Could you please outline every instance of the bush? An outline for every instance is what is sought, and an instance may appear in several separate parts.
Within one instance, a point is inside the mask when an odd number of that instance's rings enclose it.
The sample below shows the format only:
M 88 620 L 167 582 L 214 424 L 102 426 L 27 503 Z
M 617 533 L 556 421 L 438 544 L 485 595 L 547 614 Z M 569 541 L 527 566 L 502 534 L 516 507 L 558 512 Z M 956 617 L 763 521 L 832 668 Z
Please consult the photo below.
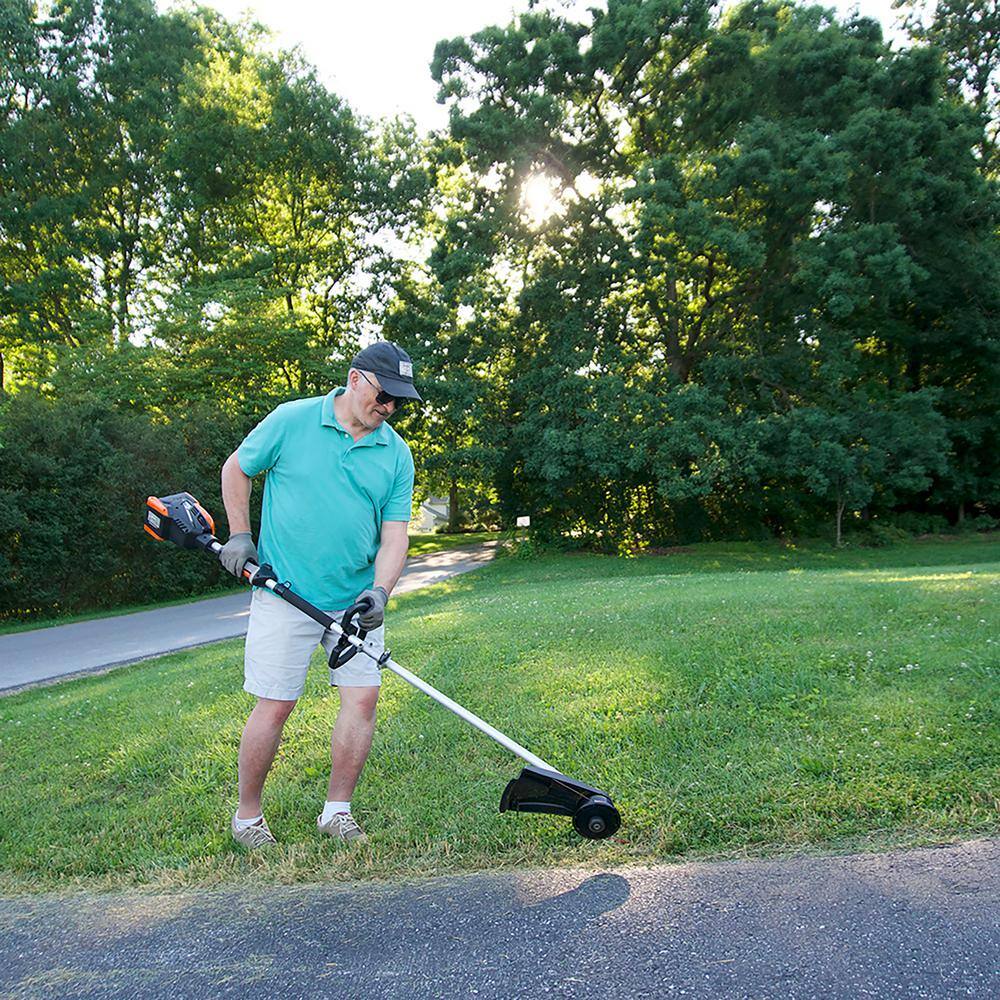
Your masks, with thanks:
M 214 561 L 153 542 L 141 529 L 146 496 L 187 490 L 195 494 L 210 511 L 221 514 L 219 467 L 241 435 L 236 427 L 225 428 L 226 418 L 157 422 L 147 414 L 121 411 L 96 398 L 82 396 L 52 400 L 30 390 L 0 399 L 0 618 L 25 618 L 40 614 L 59 614 L 195 595 L 222 581 L 221 567 Z
M 908 533 L 896 525 L 879 521 L 872 521 L 865 527 L 850 533 L 848 540 L 849 544 L 870 548 L 876 548 L 889 547 L 909 538 Z
M 958 530 L 965 532 L 983 532 L 995 530 L 1000 524 L 1000 520 L 991 516 L 983 514 L 978 516 L 964 519 L 958 526 Z
M 894 515 L 892 519 L 895 525 L 903 531 L 913 535 L 930 534 L 940 534 L 949 532 L 951 527 L 947 519 L 941 515 L 907 511 Z

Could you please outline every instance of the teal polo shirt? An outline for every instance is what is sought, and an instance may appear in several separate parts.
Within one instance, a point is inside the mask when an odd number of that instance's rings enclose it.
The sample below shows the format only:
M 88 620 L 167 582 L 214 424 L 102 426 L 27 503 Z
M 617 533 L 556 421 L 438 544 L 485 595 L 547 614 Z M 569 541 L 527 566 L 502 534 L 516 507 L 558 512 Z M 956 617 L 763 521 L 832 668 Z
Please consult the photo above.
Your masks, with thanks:
M 322 610 L 339 610 L 350 606 L 361 592 L 374 584 L 374 559 L 379 549 L 382 521 L 409 521 L 411 514 L 414 465 L 408 446 L 386 422 L 356 442 L 335 418 L 334 398 L 347 390 L 341 386 L 325 396 L 282 403 L 249 433 L 237 450 L 238 463 L 248 478 L 266 472 L 258 550 L 262 561 L 271 565 L 280 581 L 289 582 L 294 591 Z

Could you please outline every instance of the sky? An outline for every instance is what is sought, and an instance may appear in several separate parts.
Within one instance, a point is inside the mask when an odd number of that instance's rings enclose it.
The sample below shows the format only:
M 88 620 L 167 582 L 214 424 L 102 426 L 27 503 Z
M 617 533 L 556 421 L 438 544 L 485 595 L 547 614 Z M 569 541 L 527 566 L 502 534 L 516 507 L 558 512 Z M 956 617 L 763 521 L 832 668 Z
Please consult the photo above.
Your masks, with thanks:
M 429 66 L 437 40 L 468 35 L 489 24 L 508 24 L 514 14 L 528 9 L 527 0 L 324 0 L 198 0 L 204 5 L 213 7 L 233 21 L 248 11 L 274 32 L 277 45 L 282 48 L 299 47 L 329 89 L 346 99 L 356 111 L 373 118 L 408 112 L 424 130 L 445 128 L 448 119 L 445 107 L 435 102 L 436 85 L 430 77 Z M 891 32 L 897 17 L 890 0 L 821 0 L 824 6 L 835 6 L 842 14 L 857 7 L 862 14 L 880 19 L 888 37 L 903 38 Z M 551 4 L 566 8 L 582 21 L 587 19 L 586 9 L 598 5 L 599 0 L 549 0 Z M 156 0 L 162 11 L 171 7 L 171 0 Z

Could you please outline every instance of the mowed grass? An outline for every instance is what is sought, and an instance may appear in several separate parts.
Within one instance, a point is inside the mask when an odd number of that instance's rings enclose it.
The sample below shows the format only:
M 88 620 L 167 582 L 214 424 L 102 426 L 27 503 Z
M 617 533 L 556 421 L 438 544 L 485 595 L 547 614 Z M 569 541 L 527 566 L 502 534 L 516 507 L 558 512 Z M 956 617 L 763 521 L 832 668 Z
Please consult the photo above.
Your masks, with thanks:
M 232 641 L 0 700 L 0 891 L 291 882 L 404 877 L 498 867 L 620 863 L 681 857 L 907 844 L 996 832 L 1000 818 L 1000 628 L 1000 544 L 996 537 L 871 551 L 802 551 L 774 546 L 712 545 L 673 555 L 625 560 L 593 556 L 503 559 L 476 573 L 393 602 L 389 622 L 393 657 L 567 773 L 610 791 L 625 820 L 620 834 L 605 842 L 580 841 L 562 818 L 496 813 L 500 793 L 519 768 L 517 760 L 396 677 L 386 673 L 374 749 L 353 802 L 371 843 L 349 851 L 317 838 L 314 823 L 325 793 L 329 731 L 338 703 L 317 655 L 304 698 L 291 718 L 266 794 L 266 814 L 281 845 L 264 855 L 245 856 L 229 839 L 238 740 L 252 699 L 241 690 L 241 642 Z
M 502 532 L 472 532 L 461 534 L 411 534 L 409 538 L 409 548 L 408 555 L 411 557 L 430 554 L 436 552 L 480 544 L 484 542 L 496 540 L 502 537 Z

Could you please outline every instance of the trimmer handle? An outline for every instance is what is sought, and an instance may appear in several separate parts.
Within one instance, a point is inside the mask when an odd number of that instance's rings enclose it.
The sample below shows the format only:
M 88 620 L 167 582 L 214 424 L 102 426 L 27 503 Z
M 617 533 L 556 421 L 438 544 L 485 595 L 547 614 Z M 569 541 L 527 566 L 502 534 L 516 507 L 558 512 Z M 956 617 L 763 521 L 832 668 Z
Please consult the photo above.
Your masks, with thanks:
M 261 587 L 270 586 L 278 596 L 328 628 L 334 624 L 334 620 L 294 593 L 284 584 L 277 581 L 272 568 L 268 565 L 258 565 L 248 559 L 242 574 L 251 585 Z M 334 670 L 348 662 L 358 651 L 358 647 L 348 640 L 351 635 L 363 641 L 368 632 L 354 623 L 355 617 L 369 608 L 372 602 L 370 598 L 365 598 L 346 609 L 339 623 L 341 634 L 329 658 L 329 667 Z M 216 539 L 204 547 L 217 555 L 223 547 Z
M 210 515 L 190 493 L 180 493 L 164 497 L 148 497 L 144 525 L 145 531 L 158 541 L 170 541 L 183 548 L 206 550 L 217 557 L 224 547 L 215 536 L 215 525 Z M 247 561 L 241 574 L 252 586 L 265 587 L 328 629 L 336 625 L 335 620 L 294 593 L 288 585 L 278 580 L 270 566 Z M 356 616 L 369 608 L 372 599 L 365 598 L 346 609 L 339 624 L 341 635 L 330 657 L 330 668 L 335 669 L 349 661 L 359 650 L 350 640 L 351 636 L 363 641 L 368 632 L 353 623 Z M 388 651 L 382 657 L 388 659 Z
M 359 650 L 354 644 L 350 643 L 348 637 L 356 634 L 357 638 L 363 641 L 366 637 L 367 631 L 353 624 L 353 619 L 371 606 L 372 602 L 369 597 L 355 603 L 346 609 L 339 623 L 342 633 L 329 658 L 329 666 L 332 671 L 347 663 Z
M 370 608 L 373 603 L 371 599 L 366 597 L 352 605 L 344 612 L 341 621 L 341 628 L 346 631 L 351 624 L 356 616 Z M 358 632 L 363 633 L 361 637 L 364 638 L 365 631 L 358 627 Z

